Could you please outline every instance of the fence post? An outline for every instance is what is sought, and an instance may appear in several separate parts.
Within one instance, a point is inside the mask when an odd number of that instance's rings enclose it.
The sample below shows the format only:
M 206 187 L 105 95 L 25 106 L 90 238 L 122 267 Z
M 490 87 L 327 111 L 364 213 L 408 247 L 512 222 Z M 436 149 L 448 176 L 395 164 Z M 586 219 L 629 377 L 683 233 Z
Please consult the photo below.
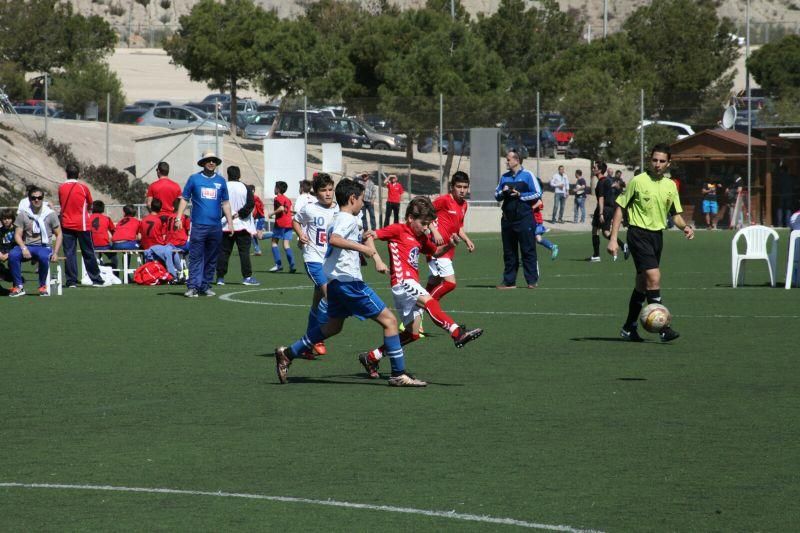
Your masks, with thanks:
M 378 227 L 382 227 L 383 215 L 384 204 L 383 199 L 383 179 L 382 164 L 378 163 L 377 176 L 378 198 L 378 220 L 376 220 L 376 224 Z
M 110 166 L 110 159 L 109 155 L 110 149 L 110 104 L 111 100 L 110 93 L 107 93 L 106 104 L 106 166 Z

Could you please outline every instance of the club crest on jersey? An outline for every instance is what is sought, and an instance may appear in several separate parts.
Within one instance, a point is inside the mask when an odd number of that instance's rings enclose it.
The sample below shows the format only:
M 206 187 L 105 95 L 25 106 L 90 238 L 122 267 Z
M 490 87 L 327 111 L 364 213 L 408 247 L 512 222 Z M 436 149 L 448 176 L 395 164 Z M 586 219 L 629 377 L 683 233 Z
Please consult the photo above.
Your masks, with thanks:
M 419 255 L 419 247 L 413 247 L 409 252 L 409 256 L 408 260 L 410 265 L 414 266 L 414 269 L 418 269 Z

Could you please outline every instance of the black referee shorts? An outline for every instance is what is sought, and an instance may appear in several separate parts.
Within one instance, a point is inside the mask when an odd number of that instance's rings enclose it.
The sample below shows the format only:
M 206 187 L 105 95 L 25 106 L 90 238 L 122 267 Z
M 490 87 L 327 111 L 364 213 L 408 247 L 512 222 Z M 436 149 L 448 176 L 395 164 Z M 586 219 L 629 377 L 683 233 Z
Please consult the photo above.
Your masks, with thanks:
M 609 207 L 604 207 L 603 214 L 604 218 L 602 223 L 600 222 L 599 215 L 599 205 L 595 210 L 593 214 L 592 221 L 592 226 L 595 228 L 599 228 L 605 231 L 610 231 L 612 222 L 616 207 L 615 206 Z
M 663 247 L 663 236 L 662 231 L 654 231 L 648 230 L 634 226 L 629 226 L 627 233 L 627 242 L 632 257 L 638 273 L 651 269 L 659 268 L 661 255 Z

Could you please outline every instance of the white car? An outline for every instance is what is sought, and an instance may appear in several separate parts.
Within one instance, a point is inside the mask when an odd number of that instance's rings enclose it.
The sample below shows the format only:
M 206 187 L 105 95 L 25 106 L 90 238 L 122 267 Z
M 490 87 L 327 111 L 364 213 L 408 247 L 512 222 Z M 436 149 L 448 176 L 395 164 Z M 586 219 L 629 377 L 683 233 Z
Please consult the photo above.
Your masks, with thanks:
M 657 125 L 668 128 L 674 131 L 676 135 L 676 139 L 679 140 L 695 134 L 695 132 L 692 127 L 684 123 L 668 121 L 652 120 L 644 120 L 643 123 L 644 127 L 652 125 Z M 641 127 L 637 127 L 638 132 Z
M 185 106 L 161 106 L 151 108 L 135 121 L 138 125 L 157 126 L 173 129 L 177 129 L 191 127 L 195 127 L 202 123 L 205 128 L 212 129 L 218 129 L 221 131 L 227 131 L 229 127 L 227 123 L 223 121 L 215 121 L 214 118 L 202 114 L 202 111 L 193 109 Z

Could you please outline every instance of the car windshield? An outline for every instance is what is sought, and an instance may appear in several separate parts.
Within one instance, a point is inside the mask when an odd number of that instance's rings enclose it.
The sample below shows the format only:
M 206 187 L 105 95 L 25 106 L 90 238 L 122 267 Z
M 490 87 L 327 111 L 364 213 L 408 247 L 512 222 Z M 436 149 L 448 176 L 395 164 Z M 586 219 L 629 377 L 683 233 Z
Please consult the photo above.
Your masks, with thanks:
M 270 125 L 274 122 L 275 115 L 271 114 L 267 115 L 258 115 L 253 118 L 250 123 L 256 125 Z
M 358 125 L 363 128 L 363 129 L 369 133 L 377 133 L 377 132 L 373 127 L 366 123 L 362 122 L 358 122 Z

